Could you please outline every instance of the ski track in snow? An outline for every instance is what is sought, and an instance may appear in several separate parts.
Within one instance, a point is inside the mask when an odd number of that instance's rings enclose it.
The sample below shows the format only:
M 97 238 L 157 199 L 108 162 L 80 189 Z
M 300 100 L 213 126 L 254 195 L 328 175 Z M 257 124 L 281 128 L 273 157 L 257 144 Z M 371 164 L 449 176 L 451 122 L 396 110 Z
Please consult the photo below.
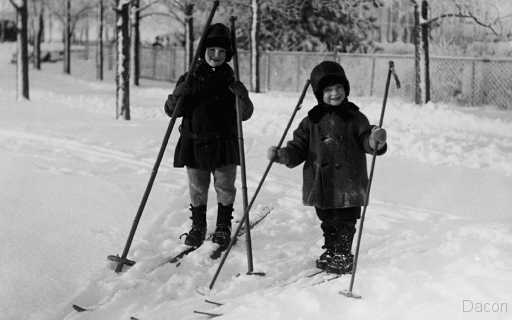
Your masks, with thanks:
M 314 285 L 326 277 L 305 278 L 314 271 L 314 260 L 322 251 L 322 234 L 313 209 L 302 207 L 300 190 L 301 172 L 274 165 L 252 210 L 253 218 L 264 205 L 274 210 L 252 233 L 255 271 L 265 271 L 267 276 L 263 278 L 245 275 L 247 269 L 244 242 L 240 241 L 230 255 L 213 291 L 206 295 L 213 300 L 227 303 L 219 308 L 205 304 L 197 291 L 209 284 L 218 263 L 207 258 L 212 245 L 209 241 L 184 259 L 179 267 L 170 264 L 154 269 L 162 259 L 177 252 L 181 242 L 177 237 L 189 228 L 185 170 L 172 170 L 170 163 L 163 162 L 161 170 L 173 173 L 159 178 L 166 191 L 156 199 L 165 206 L 143 224 L 144 230 L 138 233 L 129 256 L 138 263 L 119 276 L 106 266 L 84 282 L 97 280 L 103 303 L 96 311 L 82 313 L 70 312 L 69 292 L 55 305 L 47 306 L 47 310 L 28 310 L 30 320 L 130 319 L 134 315 L 140 320 L 201 319 L 205 317 L 191 313 L 194 309 L 226 314 L 221 319 L 329 319 L 338 316 L 348 319 L 507 319 L 503 317 L 478 317 L 460 312 L 460 301 L 464 298 L 500 300 L 512 296 L 509 286 L 512 258 L 509 253 L 512 240 L 510 224 L 488 219 L 484 211 L 474 217 L 372 199 L 367 215 L 356 284 L 356 293 L 361 293 L 365 299 L 359 301 L 344 298 L 337 293 L 348 287 L 348 276 Z M 408 160 L 470 168 L 486 168 L 511 175 L 512 124 L 500 119 L 483 119 L 435 104 L 419 108 L 392 98 L 385 121 L 390 139 L 390 154 Z M 122 178 L 134 179 L 121 185 L 144 184 L 154 163 L 153 146 L 158 144 L 158 137 L 124 149 L 132 152 L 116 150 L 115 140 L 96 142 L 97 138 L 79 140 L 74 133 L 58 137 L 66 128 L 53 131 L 34 129 L 23 131 L 25 124 L 14 124 L 0 129 L 0 149 L 19 155 L 43 159 L 38 168 L 63 175 L 70 173 L 99 176 L 120 173 Z M 254 117 L 244 127 L 248 166 L 252 169 L 247 173 L 249 196 L 256 187 L 267 162 L 264 157 L 267 146 L 277 143 L 292 110 L 297 94 L 269 94 L 251 94 L 257 106 Z M 51 81 L 41 81 L 42 73 L 34 73 L 38 86 L 32 91 L 34 104 L 55 105 L 112 117 L 112 84 L 100 84 L 52 74 Z M 150 126 L 163 121 L 162 100 L 168 89 L 134 89 L 133 118 L 154 122 L 135 121 L 118 127 Z M 378 100 L 362 98 L 360 105 L 373 124 L 377 120 L 380 107 Z M 92 230 L 91 237 L 103 237 L 125 241 L 125 231 L 98 228 Z M 212 205 L 208 209 L 208 233 L 213 231 L 216 209 Z M 0 87 L 0 102 L 13 103 L 7 98 L 12 92 Z M 239 178 L 235 214 L 239 220 L 241 204 Z M 307 111 L 302 109 L 292 126 L 288 137 Z M 115 217 L 131 220 L 132 212 Z M 310 106 L 315 103 L 310 96 L 303 105 Z M 210 191 L 210 202 L 215 203 L 215 194 Z M 401 168 L 391 169 L 398 175 Z
M 135 155 L 124 152 L 116 151 L 111 148 L 105 148 L 65 138 L 60 138 L 11 130 L 0 129 L 0 139 L 4 139 L 5 144 L 8 148 L 20 150 L 27 149 L 43 149 L 49 152 L 54 152 L 55 154 L 66 153 L 69 157 L 78 155 L 87 160 L 93 162 L 104 162 L 104 160 L 115 160 L 116 163 L 120 163 L 135 168 L 152 168 L 154 164 L 149 161 L 141 159 L 137 159 Z M 162 169 L 166 170 L 170 169 L 170 166 L 163 164 Z

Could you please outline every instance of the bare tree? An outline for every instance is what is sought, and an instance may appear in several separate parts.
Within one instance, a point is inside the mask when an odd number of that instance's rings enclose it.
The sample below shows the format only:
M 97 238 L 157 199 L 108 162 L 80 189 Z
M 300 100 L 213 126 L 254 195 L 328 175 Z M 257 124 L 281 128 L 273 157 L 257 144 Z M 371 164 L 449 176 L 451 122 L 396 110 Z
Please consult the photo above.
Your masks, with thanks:
M 28 60 L 28 38 L 27 31 L 28 19 L 27 0 L 9 0 L 16 10 L 17 24 L 17 99 L 22 100 L 29 99 L 29 83 Z
M 184 24 L 185 26 L 185 60 L 186 64 L 185 68 L 188 70 L 192 64 L 193 57 L 194 51 L 193 45 L 194 41 L 193 24 L 193 17 L 194 3 L 185 3 L 184 8 L 185 20 Z
M 33 50 L 32 55 L 34 68 L 40 70 L 41 68 L 41 44 L 43 40 L 44 26 L 44 0 L 32 0 L 31 12 L 28 17 L 31 18 L 33 27 Z
M 103 41 L 104 19 L 104 5 L 103 0 L 98 0 L 98 6 L 97 19 L 98 23 L 97 36 L 96 59 L 96 79 L 103 80 L 104 76 L 104 62 L 103 64 L 104 56 L 104 45 Z
M 450 18 L 463 19 L 467 19 L 479 26 L 489 29 L 494 35 L 499 35 L 495 28 L 499 20 L 495 19 L 487 23 L 483 18 L 477 16 L 474 12 L 470 2 L 463 0 L 451 0 L 454 10 L 451 12 L 445 12 L 433 18 L 428 19 L 428 0 L 422 0 L 410 0 L 414 8 L 414 34 L 415 56 L 415 104 L 422 104 L 430 100 L 430 78 L 429 43 L 430 31 L 440 20 Z
M 132 67 L 130 75 L 132 80 L 131 83 L 136 86 L 138 86 L 140 82 L 139 80 L 140 78 L 140 0 L 132 0 L 131 3 L 131 37 L 131 57 Z
M 79 21 L 87 16 L 90 11 L 95 8 L 96 4 L 85 0 L 73 0 L 73 6 L 71 6 L 71 0 L 45 0 L 45 4 L 48 9 L 61 23 L 63 27 L 64 58 L 63 69 L 64 73 L 70 74 L 71 69 L 71 38 Z
M 116 110 L 121 110 L 118 116 L 122 116 L 126 120 L 131 120 L 130 111 L 130 4 L 129 0 L 116 0 L 116 5 L 114 9 L 116 14 L 117 63 L 116 72 Z
M 71 0 L 65 0 L 65 19 L 63 39 L 64 41 L 64 60 L 63 69 L 64 73 L 69 74 L 71 73 L 71 65 L 70 61 L 71 57 Z
M 260 86 L 259 71 L 260 67 L 259 62 L 260 53 L 259 48 L 259 39 L 260 17 L 260 0 L 251 0 L 251 18 L 250 41 L 250 53 L 251 69 L 250 67 L 251 88 L 253 92 L 260 92 Z

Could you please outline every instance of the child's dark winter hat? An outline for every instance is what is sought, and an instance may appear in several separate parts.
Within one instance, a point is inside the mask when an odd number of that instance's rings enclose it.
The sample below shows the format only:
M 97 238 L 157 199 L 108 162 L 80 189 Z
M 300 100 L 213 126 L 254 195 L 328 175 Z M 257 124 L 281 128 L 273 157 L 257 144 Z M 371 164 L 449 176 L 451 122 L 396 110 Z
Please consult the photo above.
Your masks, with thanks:
M 204 57 L 204 53 L 208 47 L 218 47 L 226 49 L 226 62 L 230 61 L 233 54 L 230 31 L 228 27 L 221 23 L 217 23 L 209 26 L 205 40 L 204 44 L 204 48 L 203 55 Z
M 345 73 L 344 69 L 337 63 L 333 61 L 324 61 L 319 64 L 313 68 L 310 77 L 311 83 L 315 96 L 320 104 L 323 100 L 323 89 L 328 86 L 336 84 L 341 84 L 344 88 L 347 98 L 350 92 L 350 85 Z

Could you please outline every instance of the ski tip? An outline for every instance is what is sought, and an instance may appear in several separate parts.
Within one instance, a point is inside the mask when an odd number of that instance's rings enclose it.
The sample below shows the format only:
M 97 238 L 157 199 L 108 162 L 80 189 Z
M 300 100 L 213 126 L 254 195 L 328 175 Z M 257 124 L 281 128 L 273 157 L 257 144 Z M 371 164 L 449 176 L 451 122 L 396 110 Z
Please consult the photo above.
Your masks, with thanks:
M 75 311 L 80 312 L 88 311 L 88 309 L 75 304 L 73 304 L 72 307 Z
M 213 318 L 218 317 L 224 315 L 222 314 L 206 312 L 196 310 L 192 311 L 196 314 L 199 314 L 207 316 L 210 318 Z
M 206 299 L 203 301 L 206 303 L 212 304 L 217 306 L 221 306 L 225 304 L 218 302 L 212 300 Z

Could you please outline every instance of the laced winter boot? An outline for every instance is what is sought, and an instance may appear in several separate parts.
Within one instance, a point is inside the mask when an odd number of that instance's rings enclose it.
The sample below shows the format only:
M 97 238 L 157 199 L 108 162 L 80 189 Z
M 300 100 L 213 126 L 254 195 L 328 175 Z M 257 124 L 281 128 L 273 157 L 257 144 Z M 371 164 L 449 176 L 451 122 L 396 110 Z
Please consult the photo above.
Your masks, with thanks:
M 228 247 L 231 239 L 231 221 L 233 218 L 232 213 L 234 209 L 232 204 L 225 206 L 220 203 L 219 202 L 218 207 L 217 222 L 215 231 L 212 238 L 212 242 L 213 242 L 219 245 L 219 247 L 224 249 Z
M 327 264 L 331 261 L 334 254 L 334 246 L 336 238 L 336 233 L 332 230 L 324 230 L 324 245 L 321 247 L 325 250 L 316 261 L 316 264 L 317 268 L 324 270 L 326 269 Z
M 194 208 L 191 204 L 190 209 L 192 213 L 192 226 L 190 232 L 186 233 L 185 244 L 193 247 L 197 247 L 201 246 L 204 241 L 206 233 L 207 226 L 206 221 L 206 205 L 203 205 L 195 207 Z
M 332 257 L 325 267 L 326 271 L 331 273 L 342 274 L 351 273 L 352 271 L 354 256 L 351 252 L 351 247 L 352 243 L 353 235 L 347 234 L 342 234 L 338 236 L 338 242 L 335 244 Z

